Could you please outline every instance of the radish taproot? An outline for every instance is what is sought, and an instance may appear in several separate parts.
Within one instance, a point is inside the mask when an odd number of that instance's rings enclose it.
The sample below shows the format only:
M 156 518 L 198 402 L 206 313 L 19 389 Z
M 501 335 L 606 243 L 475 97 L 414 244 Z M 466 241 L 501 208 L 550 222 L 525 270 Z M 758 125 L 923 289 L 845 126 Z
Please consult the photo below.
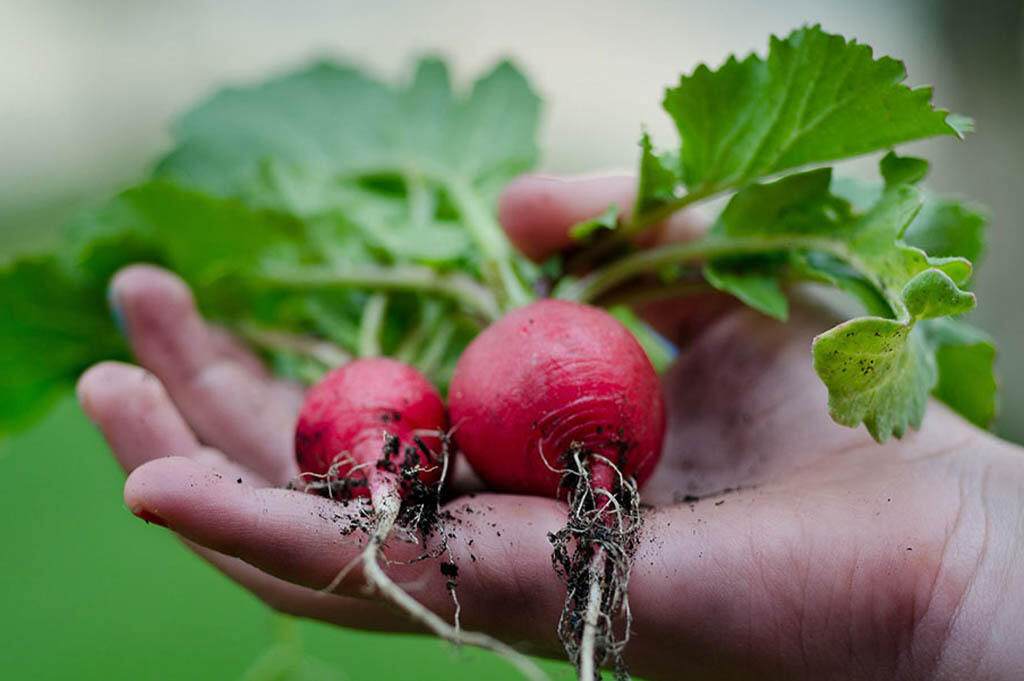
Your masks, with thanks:
M 665 406 L 659 378 L 639 343 L 619 321 L 599 308 L 561 300 L 541 300 L 513 311 L 483 331 L 469 345 L 459 360 L 449 391 L 449 408 L 456 444 L 481 478 L 497 490 L 565 498 L 569 503 L 567 528 L 550 538 L 555 545 L 554 564 L 569 588 L 558 631 L 567 652 L 585 681 L 596 678 L 597 669 L 610 659 L 620 676 L 626 676 L 620 653 L 628 635 L 629 616 L 626 589 L 640 524 L 638 488 L 652 472 L 660 456 L 665 426 Z M 616 639 L 612 621 L 622 613 L 627 617 L 625 633 Z
M 421 535 L 425 544 L 432 529 L 425 518 L 439 518 L 441 484 L 448 469 L 447 422 L 443 401 L 435 387 L 414 368 L 396 360 L 380 357 L 356 359 L 328 373 L 308 391 L 300 412 L 295 437 L 295 451 L 302 478 L 312 481 L 302 487 L 344 500 L 368 496 L 372 512 L 363 529 L 367 535 L 366 546 L 356 559 L 342 569 L 325 590 L 331 592 L 354 566 L 361 563 L 365 581 L 383 597 L 433 633 L 456 644 L 468 644 L 497 652 L 533 681 L 547 678 L 532 661 L 497 639 L 481 633 L 462 630 L 458 624 L 459 607 L 452 578 L 446 584 L 456 605 L 454 627 L 420 604 L 396 584 L 380 566 L 383 544 L 397 524 Z M 441 551 L 446 550 L 446 536 L 441 527 Z

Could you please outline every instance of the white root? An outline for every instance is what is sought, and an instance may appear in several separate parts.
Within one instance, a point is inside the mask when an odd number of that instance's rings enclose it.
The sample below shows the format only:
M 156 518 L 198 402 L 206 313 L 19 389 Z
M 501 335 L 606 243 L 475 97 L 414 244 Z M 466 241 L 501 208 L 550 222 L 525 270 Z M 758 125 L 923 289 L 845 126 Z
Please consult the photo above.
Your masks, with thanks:
M 421 625 L 435 635 L 456 645 L 469 645 L 496 653 L 522 673 L 529 681 L 549 681 L 547 676 L 530 658 L 495 638 L 480 632 L 467 631 L 453 627 L 433 612 L 427 609 L 396 584 L 381 567 L 379 558 L 383 544 L 394 527 L 401 507 L 401 499 L 390 484 L 371 484 L 371 498 L 376 519 L 375 528 L 358 560 L 362 563 L 364 576 L 367 582 L 381 597 L 406 613 L 412 620 Z
M 578 668 L 580 681 L 593 681 L 597 676 L 597 666 L 604 661 L 595 660 L 595 645 L 601 612 L 602 589 L 605 555 L 603 548 L 597 547 L 591 565 L 590 585 L 584 618 L 584 625 L 581 642 Z
M 624 475 L 611 461 L 574 443 L 567 457 L 574 467 L 574 474 L 567 478 L 569 512 L 566 527 L 550 537 L 555 549 L 552 559 L 555 568 L 568 587 L 565 604 L 559 623 L 559 636 L 570 659 L 575 665 L 579 681 L 596 681 L 600 679 L 600 668 L 608 663 L 618 681 L 626 681 L 629 677 L 622 655 L 630 635 L 631 617 L 627 591 L 633 555 L 638 543 L 641 521 L 635 480 Z M 621 617 L 623 626 L 618 634 L 613 621 Z M 601 483 L 594 476 L 599 466 L 601 470 Z M 613 481 L 611 485 L 606 481 L 610 473 Z

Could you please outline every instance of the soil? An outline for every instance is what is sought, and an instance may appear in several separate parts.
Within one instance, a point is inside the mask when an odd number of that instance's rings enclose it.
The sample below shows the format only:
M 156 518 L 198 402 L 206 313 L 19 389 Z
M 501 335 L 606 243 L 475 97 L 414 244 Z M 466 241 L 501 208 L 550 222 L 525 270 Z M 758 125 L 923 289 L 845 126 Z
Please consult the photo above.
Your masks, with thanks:
M 610 491 L 615 501 L 615 507 L 602 503 L 599 508 L 594 488 L 591 484 L 590 465 L 595 455 L 574 444 L 562 459 L 563 467 L 571 471 L 563 477 L 562 485 L 568 492 L 569 513 L 566 527 L 548 537 L 553 546 L 552 561 L 555 570 L 567 586 L 567 597 L 559 623 L 559 636 L 570 659 L 579 668 L 588 602 L 593 579 L 600 579 L 600 613 L 595 641 L 596 668 L 600 668 L 610 662 L 616 677 L 620 681 L 630 678 L 621 654 L 629 635 L 630 617 L 626 594 L 633 558 L 639 543 L 641 520 L 639 497 L 635 481 L 618 474 L 616 486 Z M 595 570 L 595 556 L 599 550 L 604 554 L 601 563 Z M 614 461 L 604 461 L 618 470 Z

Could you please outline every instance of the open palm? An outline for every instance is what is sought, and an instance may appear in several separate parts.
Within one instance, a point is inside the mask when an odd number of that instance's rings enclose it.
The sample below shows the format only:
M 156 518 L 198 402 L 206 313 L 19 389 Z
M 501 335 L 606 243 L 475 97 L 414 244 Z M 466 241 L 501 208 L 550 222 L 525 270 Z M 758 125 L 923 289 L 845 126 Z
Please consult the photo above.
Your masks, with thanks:
M 830 325 L 826 312 L 804 305 L 783 325 L 713 296 L 646 310 L 652 322 L 668 335 L 689 340 L 686 352 L 664 379 L 670 417 L 664 460 L 642 493 L 649 504 L 629 592 L 634 619 L 627 659 L 635 673 L 649 678 L 762 679 L 1023 679 L 1024 571 L 1024 461 L 1020 450 L 970 426 L 938 404 L 931 404 L 922 431 L 880 447 L 861 429 L 837 427 L 827 415 L 825 390 L 811 369 L 810 338 Z M 112 284 L 113 296 L 140 367 L 106 362 L 85 373 L 79 384 L 80 400 L 129 475 L 125 490 L 127 504 L 139 517 L 170 527 L 206 559 L 278 610 L 351 627 L 409 631 L 403 618 L 365 595 L 356 570 L 331 595 L 319 592 L 359 550 L 358 539 L 342 533 L 354 508 L 280 487 L 296 474 L 291 438 L 302 392 L 269 376 L 256 360 L 224 333 L 204 323 L 181 280 L 157 268 L 138 266 L 122 271 Z M 562 528 L 566 510 L 553 499 L 471 492 L 450 501 L 464 627 L 491 632 L 534 653 L 559 655 L 556 626 L 566 592 L 551 567 L 548 533 Z M 513 241 L 531 256 L 539 257 L 565 246 L 567 227 L 612 203 L 628 204 L 629 178 L 564 181 L 526 177 L 509 186 L 500 213 Z M 416 598 L 447 618 L 454 607 L 436 561 L 391 566 L 388 572 Z M 420 555 L 424 548 L 392 540 L 385 553 L 393 561 Z M 688 238 L 694 226 L 682 219 L 665 227 L 660 238 Z M 472 478 L 463 471 L 455 483 L 472 490 Z

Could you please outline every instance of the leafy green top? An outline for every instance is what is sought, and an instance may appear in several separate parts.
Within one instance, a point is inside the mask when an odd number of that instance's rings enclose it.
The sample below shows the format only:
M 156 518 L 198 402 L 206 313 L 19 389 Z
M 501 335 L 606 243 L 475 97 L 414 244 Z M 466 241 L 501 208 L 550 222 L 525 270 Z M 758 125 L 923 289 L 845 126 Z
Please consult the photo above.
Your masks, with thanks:
M 239 197 L 252 205 L 272 208 L 305 217 L 343 214 L 351 224 L 363 230 L 366 238 L 395 258 L 442 266 L 474 264 L 514 303 L 529 299 L 507 240 L 493 218 L 492 206 L 501 187 L 511 178 L 535 165 L 537 154 L 535 135 L 540 102 L 521 73 L 506 61 L 479 79 L 465 97 L 453 93 L 446 66 L 436 58 L 421 61 L 410 84 L 395 89 L 353 68 L 323 63 L 254 87 L 222 91 L 190 112 L 177 126 L 178 147 L 159 163 L 156 174 L 214 195 Z
M 646 276 L 662 291 L 679 293 L 697 278 L 780 320 L 789 312 L 784 284 L 802 279 L 835 286 L 860 302 L 867 313 L 818 336 L 812 359 L 828 390 L 833 418 L 849 426 L 863 422 L 879 441 L 919 424 L 930 391 L 978 424 L 986 424 L 994 413 L 993 349 L 986 336 L 955 319 L 976 302 L 966 287 L 973 261 L 982 254 L 984 214 L 950 197 L 923 197 L 915 186 L 927 173 L 927 162 L 890 153 L 881 160 L 882 183 L 873 188 L 834 179 L 830 168 L 800 171 L 766 183 L 765 178 L 935 135 L 963 135 L 970 121 L 932 108 L 929 89 L 908 89 L 902 64 L 814 26 L 772 40 L 767 57 L 731 58 L 716 71 L 702 66 L 668 90 L 663 104 L 679 130 L 679 148 L 659 153 L 643 134 L 636 203 L 625 221 L 616 205 L 573 230 L 583 252 L 537 269 L 512 250 L 493 214 L 500 187 L 535 163 L 538 99 L 520 72 L 503 62 L 462 93 L 453 89 L 443 62 L 423 59 L 408 84 L 389 86 L 352 67 L 321 63 L 258 85 L 221 91 L 186 115 L 175 128 L 176 144 L 145 182 L 89 209 L 71 224 L 63 251 L 13 263 L 0 271 L 1 431 L 25 424 L 90 362 L 125 352 L 102 302 L 104 285 L 116 268 L 142 259 L 176 270 L 193 287 L 204 313 L 227 323 L 266 352 L 279 372 L 309 381 L 350 355 L 385 353 L 411 362 L 444 386 L 465 343 L 485 324 L 553 284 L 555 295 L 598 303 L 621 282 Z M 708 236 L 696 242 L 634 252 L 628 240 L 688 204 L 723 192 L 734 192 Z M 615 311 L 660 365 L 672 360 L 672 350 L 625 307 Z
M 425 58 L 408 84 L 392 87 L 350 67 L 323 62 L 259 85 L 223 90 L 187 114 L 176 127 L 176 146 L 157 166 L 149 180 L 85 211 L 69 225 L 65 248 L 56 256 L 14 263 L 0 272 L 3 301 L 2 343 L 4 365 L 0 433 L 25 424 L 92 362 L 126 352 L 103 302 L 106 282 L 117 268 L 136 261 L 156 262 L 179 273 L 193 288 L 205 315 L 227 322 L 267 352 L 278 371 L 310 381 L 346 356 L 379 351 L 410 361 L 444 386 L 467 340 L 506 306 L 528 300 L 535 269 L 513 252 L 494 218 L 493 204 L 502 185 L 535 164 L 539 101 L 522 75 L 506 61 L 476 81 L 466 94 L 453 90 L 444 63 Z M 323 338 L 338 349 L 321 353 Z
M 833 419 L 848 426 L 864 423 L 878 441 L 919 425 L 932 390 L 977 424 L 986 426 L 995 411 L 991 344 L 979 333 L 952 319 L 975 306 L 974 295 L 963 289 L 982 250 L 983 215 L 972 207 L 948 198 L 930 199 L 921 212 L 922 197 L 914 185 L 927 174 L 927 161 L 888 153 L 880 163 L 883 186 L 869 189 L 833 182 L 830 168 L 795 173 L 763 185 L 756 181 L 797 168 L 887 149 L 896 144 L 937 135 L 962 135 L 971 129 L 970 120 L 932 108 L 929 88 L 906 88 L 903 64 L 890 58 L 874 59 L 870 48 L 813 27 L 799 28 L 784 39 L 772 37 L 768 57 L 730 58 L 714 72 L 703 64 L 667 91 L 663 106 L 675 123 L 682 143 L 678 150 L 658 154 L 646 132 L 642 137 L 637 197 L 632 219 L 604 230 L 582 228 L 576 232 L 603 267 L 561 285 L 561 296 L 593 301 L 632 277 L 657 273 L 662 287 L 666 278 L 684 280 L 695 265 L 706 282 L 775 318 L 785 319 L 789 308 L 782 284 L 802 279 L 832 285 L 856 297 L 870 316 L 847 321 L 815 339 L 813 363 L 828 388 Z M 726 191 L 736 191 L 706 237 L 694 243 L 672 245 L 607 261 L 607 254 L 629 246 L 627 241 L 682 207 Z M 954 392 L 951 381 L 971 382 L 971 389 Z

